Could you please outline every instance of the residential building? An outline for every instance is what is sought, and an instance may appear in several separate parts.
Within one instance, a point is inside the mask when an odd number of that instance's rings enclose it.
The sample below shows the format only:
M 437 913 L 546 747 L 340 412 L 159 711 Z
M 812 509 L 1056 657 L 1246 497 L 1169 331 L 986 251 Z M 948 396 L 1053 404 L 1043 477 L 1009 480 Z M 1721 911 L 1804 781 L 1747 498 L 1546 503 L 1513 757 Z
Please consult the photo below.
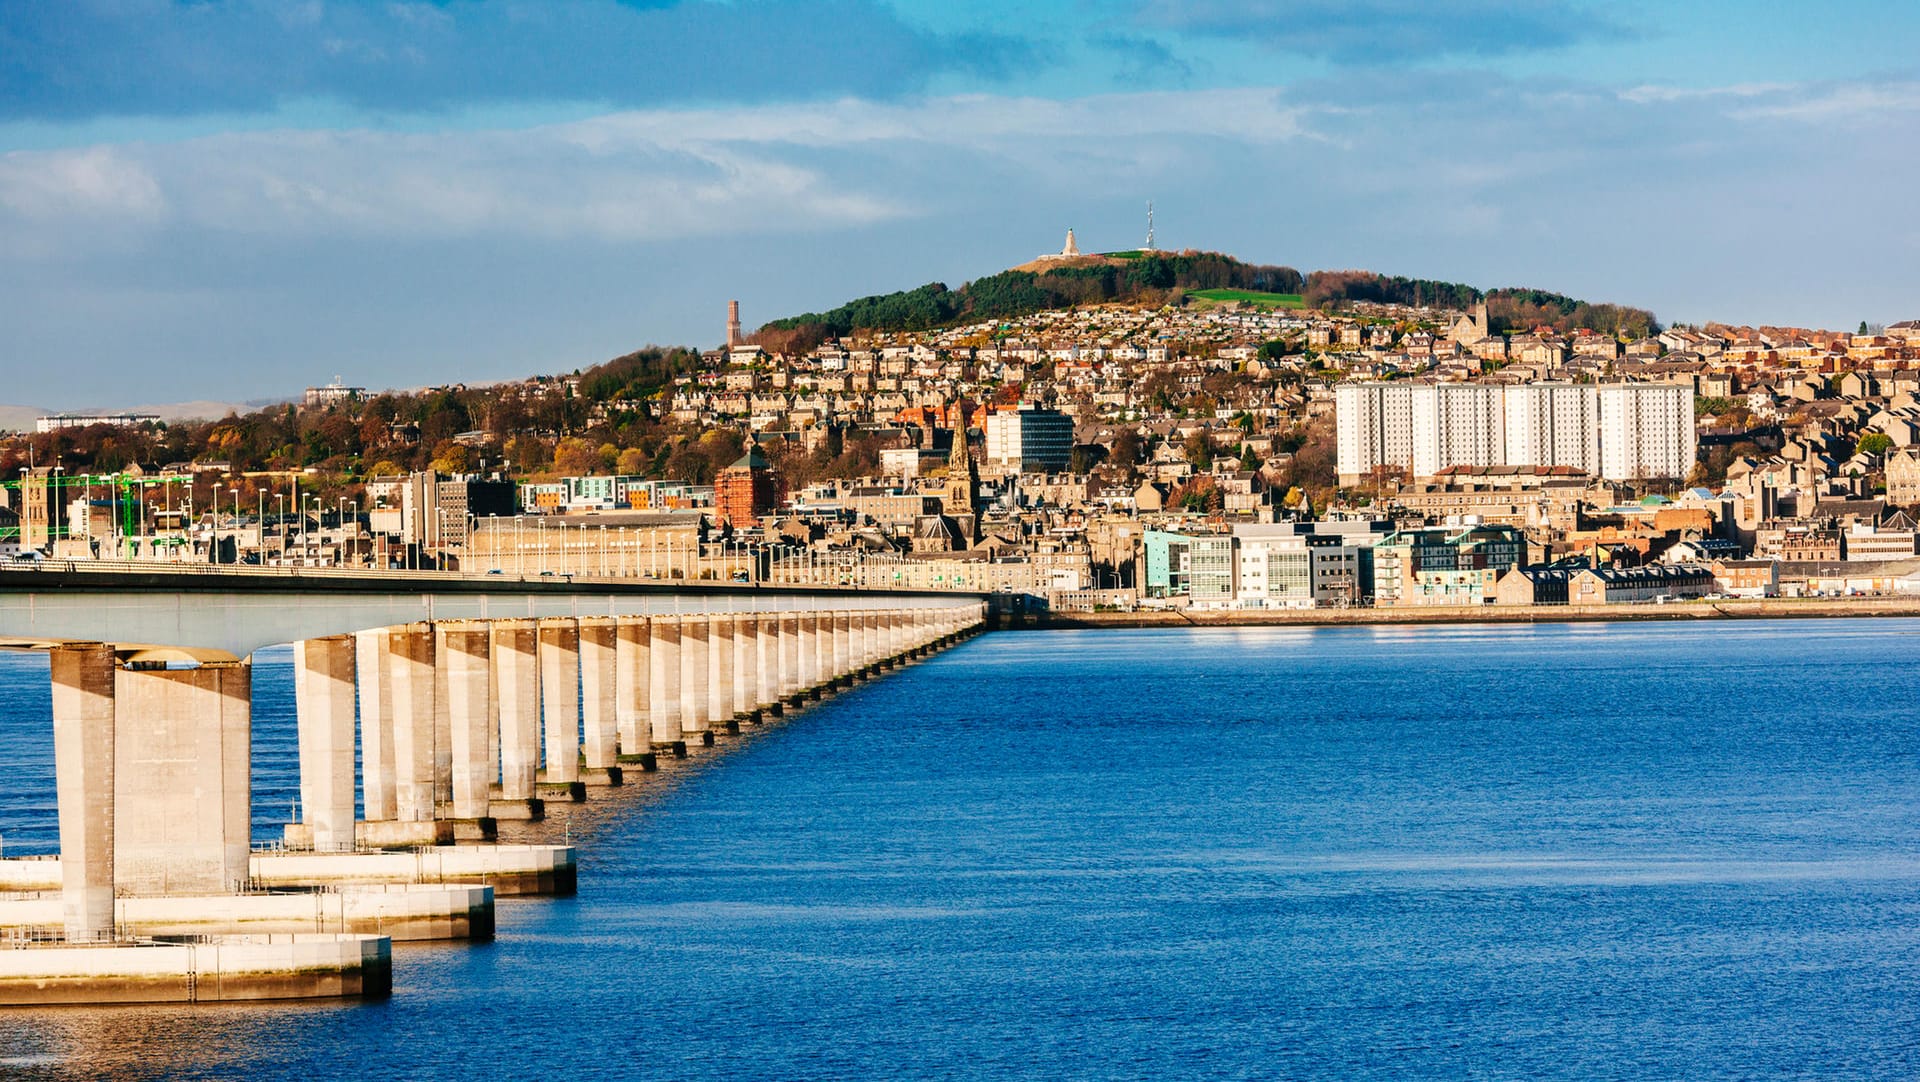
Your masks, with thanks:
M 1335 388 L 1337 473 L 1341 484 L 1354 484 L 1383 472 L 1428 480 L 1450 467 L 1526 466 L 1567 467 L 1615 481 L 1687 476 L 1697 455 L 1691 387 L 1672 384 L 1420 384 L 1390 383 L 1342 383 Z

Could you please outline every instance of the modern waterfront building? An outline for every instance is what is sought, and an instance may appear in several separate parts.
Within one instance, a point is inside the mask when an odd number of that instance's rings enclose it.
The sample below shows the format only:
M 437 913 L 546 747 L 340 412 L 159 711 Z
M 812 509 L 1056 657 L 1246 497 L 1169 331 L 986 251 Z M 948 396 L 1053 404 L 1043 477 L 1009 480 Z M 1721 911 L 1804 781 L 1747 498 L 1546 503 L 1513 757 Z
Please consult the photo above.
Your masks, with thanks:
M 1143 572 L 1141 582 L 1142 596 L 1149 599 L 1163 599 L 1184 595 L 1188 592 L 1187 573 L 1192 538 L 1175 532 L 1149 529 L 1142 534 L 1142 558 Z
M 1512 527 L 1475 525 L 1466 527 L 1442 527 L 1399 531 L 1380 540 L 1373 547 L 1374 597 L 1376 606 L 1492 604 L 1499 573 L 1526 563 L 1527 545 L 1525 535 Z
M 1191 538 L 1188 586 L 1192 603 L 1200 606 L 1223 607 L 1231 606 L 1236 597 L 1237 573 L 1235 554 L 1235 538 L 1231 535 L 1208 535 Z
M 1345 383 L 1335 387 L 1337 470 L 1341 484 L 1354 484 L 1383 473 L 1415 479 L 1431 478 L 1449 467 L 1567 467 L 1616 482 L 1661 477 L 1683 478 L 1691 471 L 1697 452 L 1691 387 L 1668 384 L 1578 384 L 1549 382 L 1517 385 L 1385 383 Z
M 985 455 L 988 464 L 1008 472 L 1058 472 L 1068 465 L 1073 444 L 1073 422 L 1066 414 L 1023 404 L 1018 410 L 1006 410 L 988 414 L 985 427 L 986 440 Z
M 1336 523 L 1244 524 L 1234 527 L 1239 577 L 1235 603 L 1238 608 L 1261 609 L 1349 605 L 1359 602 L 1371 588 L 1373 534 L 1367 531 L 1318 533 L 1315 527 Z

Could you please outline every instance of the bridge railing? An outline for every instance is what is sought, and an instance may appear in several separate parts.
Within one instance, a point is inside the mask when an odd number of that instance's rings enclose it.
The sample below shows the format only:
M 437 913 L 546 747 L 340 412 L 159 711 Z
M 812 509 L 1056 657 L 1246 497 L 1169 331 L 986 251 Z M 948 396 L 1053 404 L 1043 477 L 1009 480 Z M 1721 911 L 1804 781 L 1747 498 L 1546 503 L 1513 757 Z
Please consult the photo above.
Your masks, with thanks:
M 266 566 L 243 564 L 125 560 L 76 560 L 43 558 L 34 560 L 0 560 L 0 570 L 67 575 L 146 573 L 197 576 L 236 576 L 271 581 L 310 579 L 362 579 L 377 577 L 416 582 L 556 583 L 626 585 L 640 584 L 707 589 L 717 587 L 742 590 L 773 588 L 777 590 L 831 593 L 852 593 L 981 594 L 985 590 L 957 585 L 949 588 L 866 583 L 828 578 L 790 581 L 673 577 L 644 574 L 616 575 L 550 571 L 530 573 L 501 570 L 445 571 L 393 568 Z

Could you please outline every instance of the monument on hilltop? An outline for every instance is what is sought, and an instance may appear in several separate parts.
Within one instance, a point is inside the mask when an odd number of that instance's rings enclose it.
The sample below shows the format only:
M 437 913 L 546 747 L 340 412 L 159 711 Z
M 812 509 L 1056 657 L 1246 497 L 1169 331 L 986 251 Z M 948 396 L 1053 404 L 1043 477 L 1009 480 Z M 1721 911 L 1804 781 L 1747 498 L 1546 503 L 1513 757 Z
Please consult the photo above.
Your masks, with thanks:
M 1044 254 L 1036 258 L 1036 262 L 1043 262 L 1067 260 L 1080 258 L 1082 254 L 1078 247 L 1074 231 L 1070 227 L 1067 232 L 1065 242 L 1061 251 L 1057 253 Z

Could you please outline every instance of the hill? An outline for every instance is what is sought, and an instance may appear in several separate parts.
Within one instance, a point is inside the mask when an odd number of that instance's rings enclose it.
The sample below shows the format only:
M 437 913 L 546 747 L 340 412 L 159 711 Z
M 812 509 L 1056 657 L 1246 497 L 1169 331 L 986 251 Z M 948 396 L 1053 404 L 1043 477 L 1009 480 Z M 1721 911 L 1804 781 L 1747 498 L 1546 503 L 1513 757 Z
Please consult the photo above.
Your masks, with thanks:
M 1304 276 L 1292 267 L 1246 263 L 1222 253 L 1188 251 L 1179 253 L 1129 252 L 1033 262 L 950 289 L 938 281 L 905 291 L 860 298 L 830 310 L 771 321 L 753 335 L 755 342 L 775 350 L 804 351 L 824 340 L 863 331 L 923 331 L 974 322 L 1017 318 L 1037 312 L 1103 302 L 1159 304 L 1195 297 L 1214 303 L 1237 301 L 1268 307 L 1300 307 L 1331 311 L 1362 302 L 1463 309 L 1485 300 L 1495 333 L 1549 326 L 1562 333 L 1583 329 L 1635 338 L 1657 333 L 1660 327 L 1652 312 L 1628 306 L 1589 302 L 1552 292 L 1516 287 L 1482 290 L 1467 284 L 1384 275 L 1364 270 L 1317 271 Z
M 964 323 L 1016 318 L 1047 310 L 1114 301 L 1160 305 L 1188 290 L 1222 289 L 1284 294 L 1299 293 L 1305 279 L 1292 267 L 1247 264 L 1224 254 L 1199 252 L 1121 254 L 1032 263 L 964 284 L 955 291 L 936 281 L 913 290 L 861 298 L 825 312 L 804 314 L 767 323 L 755 337 L 761 344 L 775 349 L 804 350 L 827 338 L 847 335 L 859 330 L 894 331 L 929 330 Z

